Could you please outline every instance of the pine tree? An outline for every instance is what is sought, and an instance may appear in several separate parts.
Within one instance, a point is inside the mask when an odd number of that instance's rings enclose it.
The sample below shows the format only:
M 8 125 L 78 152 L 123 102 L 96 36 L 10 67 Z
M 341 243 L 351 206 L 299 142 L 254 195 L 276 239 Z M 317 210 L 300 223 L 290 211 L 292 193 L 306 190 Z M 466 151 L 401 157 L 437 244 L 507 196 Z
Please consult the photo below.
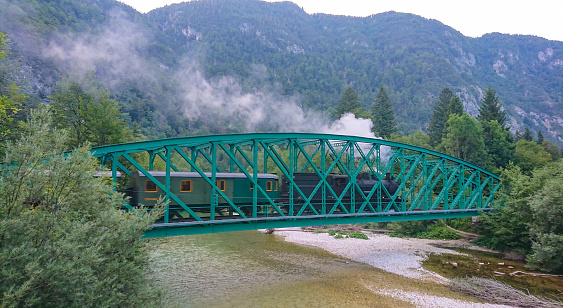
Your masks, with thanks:
M 397 122 L 396 122 L 391 102 L 388 96 L 384 87 L 381 87 L 379 91 L 372 107 L 371 114 L 373 121 L 372 131 L 379 134 L 379 136 L 385 138 L 389 138 L 391 134 L 397 132 Z
M 518 129 L 515 133 L 514 138 L 514 143 L 515 143 L 522 139 L 522 135 Z
M 533 138 L 531 130 L 527 127 L 526 127 L 523 134 L 522 135 L 522 139 L 529 141 L 533 141 Z
M 478 119 L 481 123 L 485 122 L 489 122 L 495 119 L 499 125 L 506 129 L 506 113 L 502 110 L 499 98 L 496 93 L 496 91 L 489 87 L 485 92 L 485 94 L 481 102 L 481 105 L 479 109 L 479 114 Z
M 362 108 L 359 98 L 355 91 L 349 86 L 344 93 L 334 113 L 335 119 L 339 119 L 343 114 L 348 113 L 352 113 L 355 109 Z
M 539 130 L 538 129 L 537 136 L 537 142 L 540 146 L 541 144 L 542 146 L 544 139 L 542 132 Z
M 431 146 L 435 147 L 441 143 L 446 122 L 447 122 L 451 114 L 463 115 L 463 105 L 460 100 L 458 96 L 453 93 L 449 88 L 444 88 L 439 97 L 439 101 L 434 105 L 434 111 L 430 121 L 428 129 L 430 138 L 430 142 Z
M 464 107 L 463 104 L 460 99 L 457 95 L 453 95 L 450 100 L 449 110 L 450 114 L 453 114 L 462 115 L 464 111 Z

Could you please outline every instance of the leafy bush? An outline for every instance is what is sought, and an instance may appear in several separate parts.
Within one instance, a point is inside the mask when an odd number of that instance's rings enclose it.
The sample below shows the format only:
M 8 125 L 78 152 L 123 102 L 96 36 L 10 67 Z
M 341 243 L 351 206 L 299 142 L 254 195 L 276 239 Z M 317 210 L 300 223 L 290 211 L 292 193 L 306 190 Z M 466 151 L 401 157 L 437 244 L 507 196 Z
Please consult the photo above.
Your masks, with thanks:
M 137 213 L 121 211 L 123 196 L 115 192 L 100 178 L 94 176 L 96 164 L 87 148 L 79 148 L 65 155 L 63 151 L 67 138 L 67 133 L 53 129 L 50 114 L 47 110 L 42 109 L 33 113 L 30 122 L 22 126 L 23 132 L 21 139 L 14 143 L 8 143 L 5 156 L 0 167 L 0 307 L 142 307 L 158 305 L 159 293 L 151 287 L 146 266 L 148 254 L 141 236 L 162 213 L 162 207 L 155 207 L 154 211 Z
M 423 220 L 417 221 L 394 222 L 389 224 L 389 228 L 396 231 L 388 235 L 395 237 L 409 237 L 433 239 L 442 239 L 449 240 L 463 238 L 460 234 L 455 231 L 448 228 L 442 221 L 432 220 Z
M 366 234 L 357 232 L 353 232 L 348 234 L 348 237 L 352 238 L 363 239 L 368 240 L 369 238 Z
M 443 224 L 436 224 L 428 229 L 428 231 L 418 233 L 416 236 L 417 238 L 436 239 L 450 240 L 459 239 L 463 237 L 457 232 L 449 228 Z
M 418 220 L 416 221 L 411 221 L 393 222 L 389 223 L 388 228 L 403 236 L 410 237 L 415 237 L 419 233 L 427 231 L 430 227 L 437 222 L 434 220 Z
M 453 228 L 457 230 L 468 232 L 475 232 L 475 229 L 472 223 L 472 218 L 470 217 L 464 217 L 462 218 L 448 219 L 446 223 Z

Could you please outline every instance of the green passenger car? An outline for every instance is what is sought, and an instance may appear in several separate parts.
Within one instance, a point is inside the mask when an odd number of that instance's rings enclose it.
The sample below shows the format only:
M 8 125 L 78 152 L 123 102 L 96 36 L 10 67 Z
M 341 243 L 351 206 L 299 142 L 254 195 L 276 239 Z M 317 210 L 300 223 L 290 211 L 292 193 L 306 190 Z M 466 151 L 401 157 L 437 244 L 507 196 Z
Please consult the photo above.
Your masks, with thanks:
M 196 212 L 209 212 L 212 195 L 212 187 L 198 172 L 170 172 L 170 191 L 189 207 Z M 250 180 L 244 173 L 216 173 L 216 185 L 225 195 L 229 200 L 240 207 L 248 207 L 253 205 L 253 187 Z M 154 206 L 160 197 L 165 197 L 166 194 L 144 174 L 138 171 L 132 171 L 130 178 L 130 187 L 128 190 L 131 196 L 130 204 L 134 206 L 137 205 Z M 272 174 L 265 174 L 261 173 L 257 175 L 258 183 L 270 198 L 276 203 L 279 199 L 279 176 Z M 229 211 L 230 206 L 224 198 L 218 195 L 217 212 L 224 210 Z M 148 171 L 154 178 L 164 185 L 166 174 L 164 171 Z M 257 194 L 257 204 L 269 204 L 268 200 L 262 192 L 258 189 Z M 169 207 L 171 209 L 182 210 L 174 199 L 170 199 Z M 204 174 L 211 179 L 211 173 Z

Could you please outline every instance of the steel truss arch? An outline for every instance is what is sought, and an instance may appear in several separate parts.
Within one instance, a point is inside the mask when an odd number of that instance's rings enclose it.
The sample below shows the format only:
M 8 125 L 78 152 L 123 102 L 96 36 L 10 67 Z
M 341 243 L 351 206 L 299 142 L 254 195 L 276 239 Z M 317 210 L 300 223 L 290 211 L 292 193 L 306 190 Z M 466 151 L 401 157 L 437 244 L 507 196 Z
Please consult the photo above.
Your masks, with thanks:
M 144 236 L 151 237 L 295 226 L 467 217 L 492 209 L 496 202 L 495 195 L 501 185 L 499 177 L 480 167 L 448 155 L 431 150 L 387 140 L 343 135 L 300 133 L 254 133 L 187 137 L 155 140 L 96 147 L 91 150 L 94 157 L 100 159 L 102 166 L 110 170 L 113 180 L 117 182 L 119 174 L 131 175 L 134 170 L 153 182 L 169 203 L 162 222 L 156 224 Z M 195 207 L 171 189 L 171 177 L 176 172 L 190 172 L 201 178 L 210 191 L 208 205 Z M 252 187 L 252 201 L 243 204 L 217 186 L 218 173 L 236 173 L 247 179 Z M 259 182 L 260 174 L 277 174 L 287 185 L 288 196 L 283 200 L 273 197 Z M 295 176 L 304 173 L 312 174 L 318 181 L 308 189 L 304 189 L 294 180 Z M 346 186 L 337 190 L 328 180 L 334 173 L 347 178 Z M 399 187 L 391 194 L 383 184 L 386 177 L 392 177 Z M 366 176 L 375 182 L 369 190 L 358 184 L 359 179 Z M 156 170 L 164 172 L 160 180 L 154 175 Z M 129 209 L 135 208 L 128 204 Z

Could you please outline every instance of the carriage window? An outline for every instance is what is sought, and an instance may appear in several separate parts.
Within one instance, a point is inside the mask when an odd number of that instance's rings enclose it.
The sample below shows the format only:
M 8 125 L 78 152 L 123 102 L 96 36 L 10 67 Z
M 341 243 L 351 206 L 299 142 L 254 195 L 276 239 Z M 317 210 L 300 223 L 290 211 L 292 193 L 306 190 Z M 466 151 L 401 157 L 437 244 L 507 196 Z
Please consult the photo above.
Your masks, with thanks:
M 267 181 L 266 184 L 266 191 L 272 191 L 272 181 Z
M 277 191 L 278 191 L 278 181 L 276 181 L 278 180 L 274 181 L 275 186 L 274 190 Z
M 216 180 L 216 185 L 221 191 L 225 191 L 226 189 L 226 181 L 224 180 Z
M 183 192 L 191 192 L 192 190 L 192 181 L 190 180 L 182 180 L 180 184 L 180 191 Z
M 157 192 L 157 187 L 155 183 L 150 180 L 146 180 L 145 185 L 145 192 Z
M 254 184 L 252 183 L 250 183 L 250 190 L 253 190 L 254 186 Z

